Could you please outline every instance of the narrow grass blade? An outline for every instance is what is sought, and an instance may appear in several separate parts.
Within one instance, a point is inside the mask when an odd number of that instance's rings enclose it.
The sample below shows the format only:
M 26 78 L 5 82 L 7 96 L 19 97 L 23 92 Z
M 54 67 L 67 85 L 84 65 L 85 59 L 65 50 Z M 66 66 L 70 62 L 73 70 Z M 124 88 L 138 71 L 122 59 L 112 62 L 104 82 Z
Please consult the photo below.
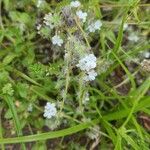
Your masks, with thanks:
M 33 84 L 38 85 L 36 86 L 41 86 L 41 85 L 29 77 L 25 74 L 17 70 L 13 70 L 16 74 L 28 81 L 32 83 Z
M 129 113 L 131 110 L 131 108 L 127 108 L 129 109 L 123 109 L 117 110 L 108 114 L 104 115 L 103 118 L 108 121 L 116 120 L 121 119 L 127 117 Z M 143 109 L 144 108 L 149 108 L 150 106 L 149 97 L 145 97 L 147 98 L 141 99 L 141 102 L 139 102 L 138 107 L 137 105 L 134 111 L 134 113 L 135 113 Z
M 14 123 L 17 133 L 18 136 L 22 136 L 24 134 L 22 132 L 20 123 L 18 117 L 15 106 L 13 100 L 14 99 L 9 96 L 4 96 L 4 98 L 6 101 L 12 113 Z M 26 149 L 24 144 L 22 144 L 22 146 L 23 150 L 25 150 Z
M 131 137 L 124 133 L 125 134 L 121 134 L 121 135 L 132 147 L 133 148 L 136 150 L 142 150 L 140 148 Z
M 124 16 L 122 20 L 122 22 L 120 26 L 118 35 L 116 43 L 113 49 L 114 54 L 115 53 L 118 53 L 119 52 L 119 48 L 120 48 L 123 37 L 123 26 L 125 21 L 127 17 L 128 8 L 127 8 Z
M 3 139 L 2 124 L 2 120 L 1 115 L 3 109 L 3 105 L 0 109 L 0 138 Z M 1 149 L 4 150 L 5 150 L 5 148 L 4 144 L 1 144 Z
M 112 52 L 112 53 L 119 63 L 124 70 L 128 76 L 131 82 L 132 88 L 130 89 L 134 90 L 136 88 L 136 84 L 135 83 L 134 78 L 130 72 L 129 72 L 127 68 L 119 58 L 116 54 Z
M 126 125 L 132 116 L 132 115 L 134 112 L 136 108 L 137 107 L 140 100 L 144 95 L 146 93 L 150 86 L 150 76 L 149 78 L 145 80 L 143 84 L 136 90 L 131 94 L 131 100 L 133 103 L 133 105 L 129 114 L 126 120 L 123 125 L 124 127 Z
M 94 124 L 100 123 L 99 122 L 99 118 L 98 120 L 94 120 L 88 123 L 82 123 L 78 125 L 65 129 L 57 131 L 55 131 L 44 133 L 27 136 L 24 136 L 20 137 L 10 138 L 0 139 L 0 144 L 7 144 L 20 143 L 27 142 L 40 141 L 44 140 L 57 138 L 62 137 L 73 134 L 74 133 L 76 133 L 90 127 Z

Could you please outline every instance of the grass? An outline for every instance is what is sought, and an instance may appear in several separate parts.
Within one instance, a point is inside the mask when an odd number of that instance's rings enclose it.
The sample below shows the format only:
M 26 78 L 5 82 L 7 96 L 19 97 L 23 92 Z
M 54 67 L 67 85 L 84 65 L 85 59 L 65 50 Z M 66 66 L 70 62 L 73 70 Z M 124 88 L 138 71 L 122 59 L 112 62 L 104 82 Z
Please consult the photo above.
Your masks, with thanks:
M 146 1 L 135 0 L 129 1 L 97 0 L 89 1 L 83 0 L 81 8 L 77 8 L 89 13 L 88 21 L 84 24 L 77 17 L 73 17 L 73 25 L 64 24 L 65 19 L 70 17 L 69 15 L 63 20 L 63 24 L 51 30 L 46 28 L 42 22 L 44 15 L 50 12 L 57 13 L 62 16 L 62 9 L 71 2 L 64 0 L 57 2 L 54 0 L 50 2 L 46 1 L 37 9 L 37 1 L 32 1 L 24 0 L 20 1 L 14 0 L 10 1 L 6 0 L 0 0 L 0 65 L 0 84 L 1 88 L 0 93 L 0 144 L 2 150 L 6 149 L 8 145 L 17 146 L 17 150 L 24 149 L 36 149 L 40 147 L 36 146 L 41 142 L 41 150 L 50 149 L 94 149 L 98 148 L 103 150 L 108 149 L 121 150 L 123 149 L 148 150 L 150 145 L 149 137 L 150 97 L 149 93 L 150 87 L 150 81 L 149 72 L 144 70 L 141 66 L 141 63 L 144 59 L 143 54 L 150 49 L 149 38 L 148 40 L 150 29 L 149 10 L 150 4 Z M 97 58 L 97 66 L 95 70 L 98 74 L 94 81 L 86 83 L 82 80 L 86 73 L 75 66 L 81 56 L 87 53 L 94 53 Z M 43 118 L 44 108 L 47 102 L 55 103 L 58 112 L 56 117 L 49 119 Z M 88 23 L 99 18 L 103 23 L 102 28 L 94 33 L 88 33 L 87 29 Z M 56 33 L 60 35 L 64 42 L 61 47 L 54 46 L 51 42 L 52 37 Z M 138 34 L 139 42 L 130 41 L 128 38 L 131 33 Z M 37 32 L 36 25 L 41 23 L 42 27 L 40 35 Z M 89 95 L 89 101 L 85 102 L 87 92 Z M 65 61 L 64 54 L 68 54 L 69 56 Z M 124 29 L 124 24 L 128 24 L 128 28 Z M 29 112 L 29 105 L 32 105 L 32 110 Z M 142 114 L 146 119 L 139 119 Z M 10 125 L 10 129 L 6 124 L 8 121 Z M 75 13 L 75 9 L 70 13 Z M 27 146 L 30 142 L 31 146 Z M 70 37 L 70 42 L 67 37 Z M 53 143 L 54 147 L 50 145 Z M 150 58 L 147 58 L 148 62 Z

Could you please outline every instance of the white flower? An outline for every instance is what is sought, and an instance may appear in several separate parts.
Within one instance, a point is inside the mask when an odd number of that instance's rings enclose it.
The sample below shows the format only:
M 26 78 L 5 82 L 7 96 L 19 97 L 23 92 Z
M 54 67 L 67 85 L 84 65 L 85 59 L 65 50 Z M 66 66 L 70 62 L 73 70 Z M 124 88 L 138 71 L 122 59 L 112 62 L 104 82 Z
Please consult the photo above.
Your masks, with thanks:
M 70 56 L 69 53 L 65 52 L 64 59 L 64 60 L 68 60 Z
M 37 30 L 39 31 L 41 29 L 42 25 L 40 24 L 37 25 Z
M 99 20 L 97 20 L 97 21 L 88 26 L 88 30 L 91 32 L 95 32 L 96 30 L 100 30 L 101 26 L 102 26 L 102 22 Z
M 54 28 L 54 26 L 51 22 L 51 21 L 53 17 L 51 13 L 47 13 L 49 14 L 45 14 L 44 19 L 44 21 L 43 22 L 52 29 Z
M 99 30 L 102 25 L 102 22 L 99 20 L 98 19 L 95 23 L 95 29 Z
M 85 12 L 83 12 L 80 10 L 76 12 L 76 14 L 79 18 L 80 19 L 84 22 L 85 22 L 87 17 L 87 13 Z
M 88 27 L 89 32 L 93 32 L 92 33 L 96 31 L 94 25 L 95 24 L 92 24 L 88 26 Z
M 94 70 L 90 70 L 84 78 L 85 81 L 92 81 L 96 79 L 94 78 L 98 75 L 97 74 Z
M 57 110 L 54 103 L 47 102 L 47 103 L 44 110 L 44 115 L 43 116 L 48 119 L 50 119 L 55 116 L 56 116 L 57 112 Z
M 56 36 L 52 37 L 52 43 L 55 45 L 61 46 L 63 44 L 63 40 L 59 37 L 61 36 L 55 35 Z
M 62 22 L 60 14 L 56 13 L 53 14 L 49 12 L 47 15 L 46 13 L 43 19 L 43 23 L 47 26 L 51 28 L 49 29 L 54 29 L 52 28 L 57 27 L 61 25 L 62 23 Z
M 82 4 L 80 2 L 76 0 L 77 1 L 72 1 L 70 4 L 71 7 L 75 7 L 76 8 L 80 6 Z
M 90 100 L 89 96 L 89 93 L 87 92 L 86 92 L 83 100 L 83 104 L 88 104 L 86 103 Z
M 82 71 L 88 71 L 86 72 L 90 71 L 90 70 L 95 68 L 96 66 L 96 56 L 95 58 L 94 54 L 90 54 L 86 56 L 80 60 L 79 59 L 79 63 L 75 66 L 79 67 Z
M 44 1 L 42 0 L 38 0 L 37 3 L 37 7 L 39 8 Z
M 136 42 L 140 39 L 139 38 L 136 34 L 132 33 L 132 34 L 128 36 L 128 40 L 131 41 Z
M 40 34 L 40 31 L 42 26 L 43 25 L 39 24 L 37 26 L 37 33 Z
M 143 53 L 143 56 L 148 59 L 150 58 L 150 52 L 147 51 Z
M 96 139 L 98 139 L 100 135 L 100 127 L 97 125 L 96 125 L 89 130 L 91 131 L 86 132 L 89 138 L 93 140 Z
M 33 110 L 33 105 L 31 104 L 30 103 L 27 109 L 28 112 L 32 112 Z
M 128 24 L 126 22 L 123 26 L 123 30 L 127 30 L 128 26 Z

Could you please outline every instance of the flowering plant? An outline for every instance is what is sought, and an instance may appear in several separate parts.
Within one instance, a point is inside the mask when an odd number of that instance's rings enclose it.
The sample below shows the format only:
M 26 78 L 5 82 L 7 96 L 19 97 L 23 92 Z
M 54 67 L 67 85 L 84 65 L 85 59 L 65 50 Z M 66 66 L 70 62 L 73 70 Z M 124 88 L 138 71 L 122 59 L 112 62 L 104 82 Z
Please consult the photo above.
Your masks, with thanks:
M 150 70 L 149 33 L 149 5 L 146 0 L 142 2 L 136 0 L 122 1 L 124 0 L 115 1 L 111 0 L 107 1 L 91 0 L 23 0 L 19 1 L 15 0 L 4 0 L 0 2 L 0 40 L 1 44 L 0 49 L 0 84 L 1 88 L 0 93 L 0 144 L 2 150 L 7 149 L 25 150 L 26 149 L 40 150 L 53 149 L 72 149 L 76 150 L 83 149 L 88 149 L 92 150 L 97 149 L 149 149 L 149 136 L 147 131 L 149 131 L 149 94 L 150 80 L 149 76 Z

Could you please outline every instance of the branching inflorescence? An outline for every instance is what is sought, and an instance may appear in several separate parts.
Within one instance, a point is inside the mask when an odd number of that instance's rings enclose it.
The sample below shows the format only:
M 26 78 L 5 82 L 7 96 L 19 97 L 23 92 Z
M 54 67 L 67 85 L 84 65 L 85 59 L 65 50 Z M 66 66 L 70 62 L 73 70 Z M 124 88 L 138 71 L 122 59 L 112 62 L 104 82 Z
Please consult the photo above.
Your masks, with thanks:
M 101 21 L 95 18 L 89 19 L 88 16 L 93 12 L 87 12 L 82 8 L 82 4 L 78 1 L 72 1 L 69 5 L 64 7 L 58 12 L 52 13 L 54 12 L 50 12 L 45 15 L 43 19 L 43 23 L 42 24 L 38 24 L 37 29 L 39 34 L 45 38 L 51 39 L 51 43 L 56 47 L 54 48 L 60 47 L 60 48 L 65 50 L 65 54 L 64 59 L 68 61 L 69 61 L 67 66 L 63 68 L 65 68 L 65 73 L 68 69 L 68 71 L 73 68 L 79 68 L 82 72 L 81 71 L 82 77 L 81 78 L 83 83 L 85 82 L 94 81 L 96 77 L 98 74 L 95 69 L 96 69 L 97 63 L 97 59 L 93 52 L 91 52 L 91 48 L 89 44 L 88 39 L 90 37 L 90 33 L 96 33 L 96 31 L 101 30 L 102 25 Z M 88 99 L 86 98 L 80 97 L 82 95 L 83 89 L 78 93 L 80 93 L 79 99 Z M 68 86 L 64 89 L 65 95 L 67 94 Z M 49 115 L 45 115 L 48 113 L 44 113 L 44 116 L 50 119 Z M 67 76 L 66 81 L 67 84 L 69 81 L 69 76 Z M 64 98 L 63 96 L 63 103 L 62 107 L 63 107 L 66 97 Z M 72 17 L 72 23 L 68 24 L 68 23 L 71 19 Z M 49 111 L 48 110 L 46 106 L 45 108 L 45 112 Z M 66 26 L 68 26 L 68 29 L 66 29 Z M 70 59 L 66 58 L 70 56 Z M 48 32 L 49 34 L 46 33 Z M 68 64 L 70 63 L 71 65 Z

